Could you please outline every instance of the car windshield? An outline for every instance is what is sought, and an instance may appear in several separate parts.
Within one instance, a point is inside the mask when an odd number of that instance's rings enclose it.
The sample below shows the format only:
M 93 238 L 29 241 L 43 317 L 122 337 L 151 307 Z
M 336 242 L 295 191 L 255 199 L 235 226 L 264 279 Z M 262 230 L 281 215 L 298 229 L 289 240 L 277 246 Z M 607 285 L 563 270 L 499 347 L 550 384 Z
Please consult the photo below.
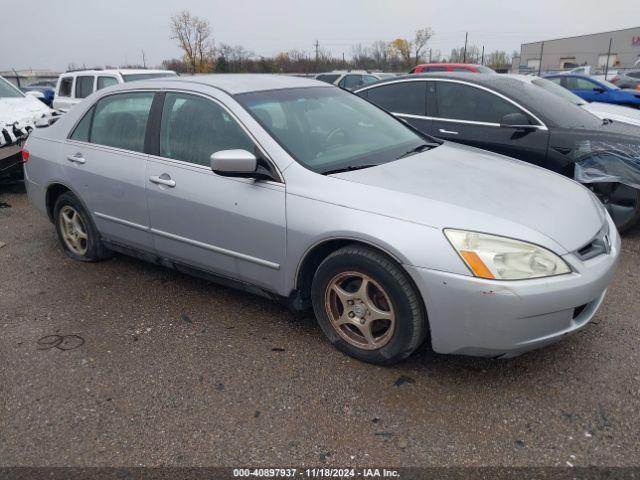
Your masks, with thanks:
M 160 73 L 154 73 L 132 74 L 123 74 L 122 76 L 124 81 L 127 82 L 143 80 L 158 78 L 172 77 L 177 76 L 174 72 L 164 72 Z
M 293 158 L 308 169 L 320 173 L 326 173 L 336 170 L 368 167 L 390 162 L 404 155 L 416 152 L 425 144 L 425 139 L 398 120 L 360 97 L 336 88 L 312 87 L 254 92 L 236 95 L 236 98 Z M 436 142 L 429 138 L 427 142 Z
M 3 78 L 0 78 L 0 98 L 19 98 L 24 97 L 24 94 L 11 84 Z
M 574 94 L 570 91 L 563 87 L 555 83 L 545 79 L 541 78 L 536 78 L 530 81 L 534 85 L 542 88 L 555 95 L 563 98 L 574 104 L 579 106 L 584 105 L 588 103 L 581 98 Z

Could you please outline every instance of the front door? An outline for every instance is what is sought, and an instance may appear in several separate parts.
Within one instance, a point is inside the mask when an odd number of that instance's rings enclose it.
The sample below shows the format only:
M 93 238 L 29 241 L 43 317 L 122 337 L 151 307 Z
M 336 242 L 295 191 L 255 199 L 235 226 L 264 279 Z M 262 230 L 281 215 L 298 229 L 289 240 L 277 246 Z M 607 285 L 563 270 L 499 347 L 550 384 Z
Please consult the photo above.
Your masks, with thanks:
M 99 231 L 105 239 L 123 243 L 144 250 L 152 250 L 153 246 L 151 236 L 148 230 L 149 224 L 145 193 L 147 156 L 144 152 L 145 135 L 154 92 L 137 92 L 111 95 L 100 100 L 84 116 L 65 145 L 63 163 L 66 176 L 92 215 Z
M 445 81 L 436 81 L 435 90 L 428 93 L 433 96 L 429 101 L 434 110 L 431 131 L 432 135 L 443 139 L 465 144 L 529 162 L 547 168 L 548 131 L 540 122 L 511 102 L 492 92 L 469 84 Z M 537 128 L 525 131 L 500 126 L 504 116 L 513 113 L 524 114 L 530 123 Z
M 407 81 L 394 82 L 370 88 L 358 93 L 360 95 L 410 124 L 419 130 L 427 134 L 431 134 L 431 126 L 432 122 L 428 114 L 426 102 L 427 98 L 426 93 L 428 88 L 433 88 L 433 82 L 427 82 L 423 80 L 405 80 Z
M 191 267 L 278 291 L 283 280 L 281 267 L 285 257 L 286 224 L 284 184 L 247 179 L 223 177 L 216 174 L 210 169 L 210 155 L 218 151 L 236 149 L 259 152 L 252 139 L 226 109 L 210 98 L 197 95 L 169 92 L 165 96 L 156 155 L 150 156 L 147 172 L 147 195 L 152 235 L 157 253 Z

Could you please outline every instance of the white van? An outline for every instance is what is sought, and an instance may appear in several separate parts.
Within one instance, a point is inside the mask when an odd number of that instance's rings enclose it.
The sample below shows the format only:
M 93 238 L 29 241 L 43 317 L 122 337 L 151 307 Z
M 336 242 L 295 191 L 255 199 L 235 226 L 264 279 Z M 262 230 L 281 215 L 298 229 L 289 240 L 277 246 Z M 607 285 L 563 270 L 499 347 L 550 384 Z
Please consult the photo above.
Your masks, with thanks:
M 121 83 L 139 80 L 164 77 L 177 76 L 175 72 L 168 70 L 151 70 L 120 69 L 116 70 L 85 70 L 68 72 L 63 74 L 58 78 L 53 105 L 54 108 L 62 111 L 66 111 L 94 92 L 104 88 Z

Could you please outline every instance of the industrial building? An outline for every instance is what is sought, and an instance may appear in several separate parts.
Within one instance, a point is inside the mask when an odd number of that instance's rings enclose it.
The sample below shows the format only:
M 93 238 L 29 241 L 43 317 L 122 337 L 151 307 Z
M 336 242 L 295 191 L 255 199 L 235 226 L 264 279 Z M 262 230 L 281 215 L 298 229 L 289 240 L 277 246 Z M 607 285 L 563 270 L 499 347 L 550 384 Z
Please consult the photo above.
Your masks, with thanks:
M 608 58 L 609 68 L 623 69 L 638 66 L 640 59 L 640 27 L 634 27 L 620 30 L 526 43 L 521 45 L 520 60 L 520 71 L 546 71 L 563 70 L 585 65 L 602 69 L 606 67 Z

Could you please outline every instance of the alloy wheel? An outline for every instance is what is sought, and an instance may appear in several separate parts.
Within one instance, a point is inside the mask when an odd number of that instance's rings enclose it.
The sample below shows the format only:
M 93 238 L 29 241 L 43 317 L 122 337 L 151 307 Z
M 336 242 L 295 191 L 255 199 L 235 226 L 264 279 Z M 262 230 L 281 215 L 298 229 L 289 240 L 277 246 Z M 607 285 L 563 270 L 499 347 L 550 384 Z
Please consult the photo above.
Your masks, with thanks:
M 71 205 L 64 205 L 59 212 L 59 225 L 63 240 L 67 248 L 73 253 L 79 256 L 83 256 L 87 253 L 88 245 L 88 239 L 87 230 L 83 220 L 79 213 Z
M 372 350 L 379 349 L 388 343 L 392 337 L 396 326 L 396 315 L 389 296 L 383 287 L 367 274 L 354 271 L 349 271 L 338 274 L 329 282 L 325 291 L 325 307 L 331 323 L 339 335 L 350 344 L 361 349 Z

